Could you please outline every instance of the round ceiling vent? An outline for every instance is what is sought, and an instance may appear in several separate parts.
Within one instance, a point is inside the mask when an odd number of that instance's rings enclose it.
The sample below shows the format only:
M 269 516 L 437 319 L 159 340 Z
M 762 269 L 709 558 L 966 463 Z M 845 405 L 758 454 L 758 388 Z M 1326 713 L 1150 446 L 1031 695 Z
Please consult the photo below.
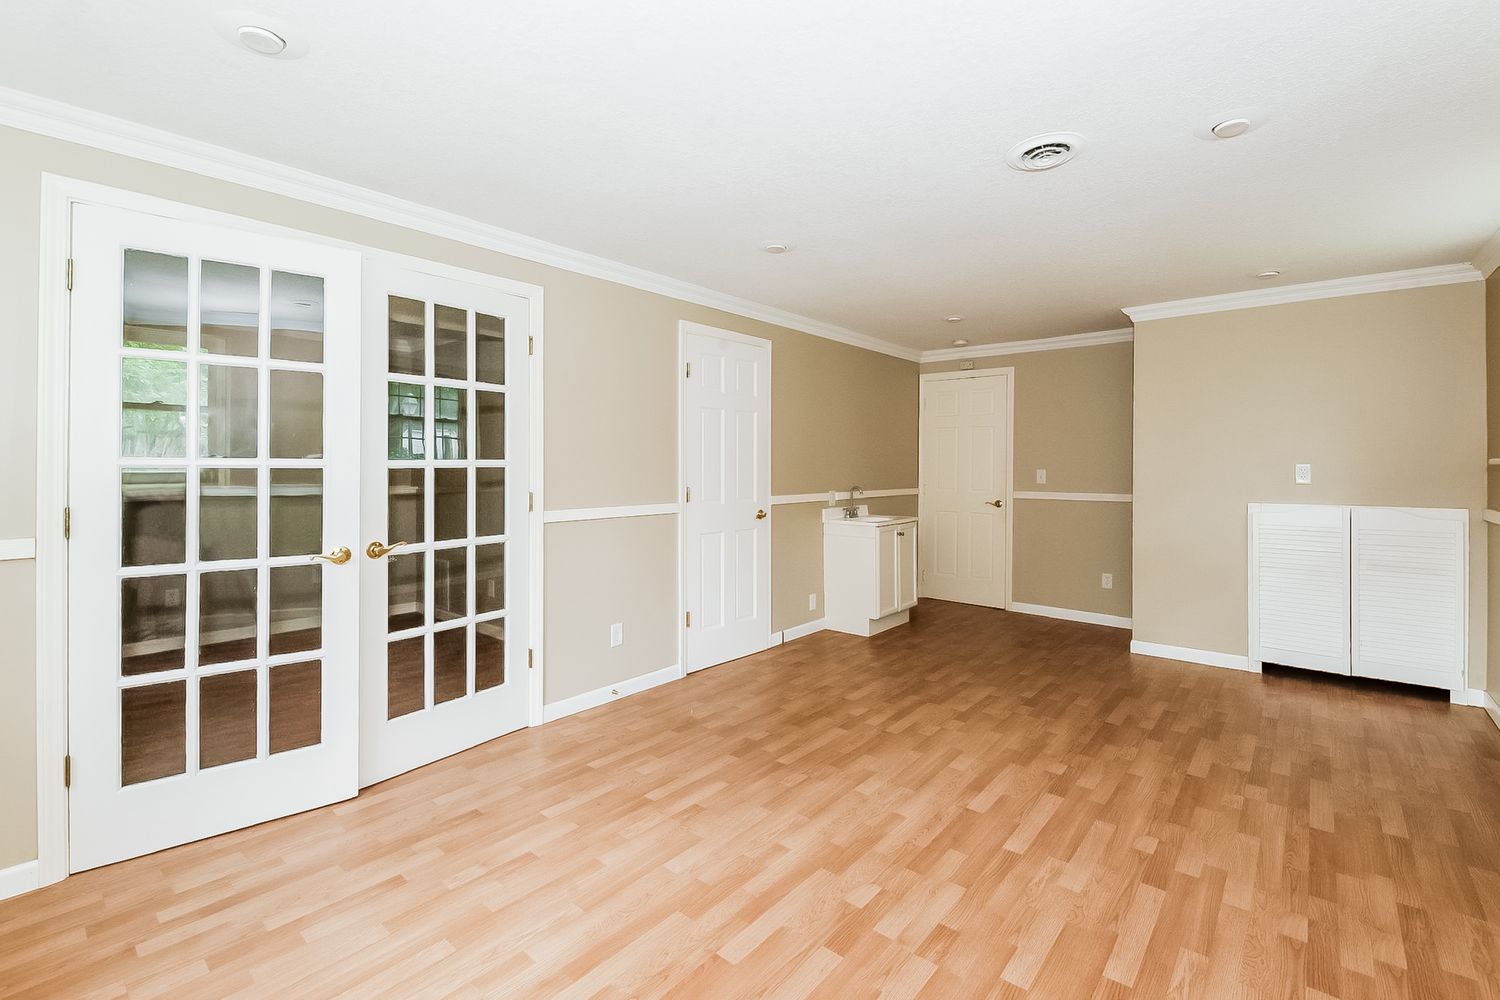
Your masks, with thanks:
M 1082 136 L 1071 132 L 1050 132 L 1032 137 L 1011 147 L 1006 156 L 1007 163 L 1014 169 L 1031 172 L 1051 169 L 1061 165 L 1076 157 L 1082 148 L 1084 141 Z

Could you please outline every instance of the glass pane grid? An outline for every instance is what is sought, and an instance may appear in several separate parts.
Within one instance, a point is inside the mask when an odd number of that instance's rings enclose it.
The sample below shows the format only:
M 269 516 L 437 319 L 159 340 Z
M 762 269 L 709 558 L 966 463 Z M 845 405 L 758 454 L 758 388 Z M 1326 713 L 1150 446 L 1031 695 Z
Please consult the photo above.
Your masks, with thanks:
M 277 747 L 271 747 L 271 666 L 284 671 L 277 711 L 291 711 L 298 698 L 320 698 L 322 645 L 319 633 L 290 633 L 272 655 L 272 611 L 284 621 L 321 616 L 321 585 L 309 592 L 306 581 L 323 570 L 308 557 L 322 550 L 322 279 L 232 262 L 126 250 L 125 329 L 120 346 L 125 433 L 121 437 L 122 537 L 129 547 L 131 516 L 147 531 L 178 533 L 184 550 L 169 562 L 143 561 L 121 551 L 121 669 L 123 785 L 196 773 L 199 769 L 264 759 L 272 752 L 319 744 L 322 717 L 316 707 L 278 725 Z M 275 372 L 285 379 L 317 379 L 318 393 L 289 400 L 301 408 L 302 424 L 290 427 L 292 455 L 272 459 Z M 309 498 L 316 508 L 301 507 L 302 537 L 273 540 L 273 523 L 292 526 L 292 507 L 277 508 L 281 521 L 273 522 L 272 493 L 283 499 Z M 273 582 L 294 567 L 305 569 L 290 608 L 273 606 Z M 172 484 L 185 480 L 180 514 L 173 514 Z M 152 732 L 143 713 L 151 705 L 165 708 Z M 162 308 L 163 289 L 183 300 L 177 309 Z M 281 316 L 273 338 L 272 315 Z

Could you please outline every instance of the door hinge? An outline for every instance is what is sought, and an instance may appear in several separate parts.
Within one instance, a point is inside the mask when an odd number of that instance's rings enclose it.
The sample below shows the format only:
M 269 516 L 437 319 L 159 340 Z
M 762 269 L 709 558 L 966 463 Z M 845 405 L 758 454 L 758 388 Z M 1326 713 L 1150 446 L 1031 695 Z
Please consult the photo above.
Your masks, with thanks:
M 528 669 L 534 669 L 534 650 L 529 648 L 528 651 Z
M 66 260 L 66 289 L 71 292 L 74 287 L 74 261 L 71 257 Z
M 691 363 L 687 362 L 685 365 L 685 378 L 691 378 Z
M 690 628 L 691 626 L 691 612 L 688 610 L 685 614 L 685 627 Z
M 528 491 L 528 512 L 534 512 L 534 492 Z
M 534 355 L 534 336 L 528 336 L 528 356 Z
M 71 510 L 70 506 L 65 506 L 63 513 L 63 524 L 65 540 L 69 540 L 71 536 Z
M 64 788 L 71 788 L 71 755 L 65 755 L 63 765 L 63 770 Z
M 691 502 L 691 489 L 690 485 L 685 487 L 685 497 L 684 502 L 686 503 Z

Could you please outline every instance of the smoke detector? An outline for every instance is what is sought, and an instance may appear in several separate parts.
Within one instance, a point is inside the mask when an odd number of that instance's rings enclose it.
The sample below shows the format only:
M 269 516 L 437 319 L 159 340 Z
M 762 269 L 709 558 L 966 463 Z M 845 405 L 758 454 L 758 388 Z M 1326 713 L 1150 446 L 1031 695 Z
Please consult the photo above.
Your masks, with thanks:
M 1058 131 L 1033 136 L 1011 147 L 1006 154 L 1006 164 L 1017 170 L 1033 172 L 1051 169 L 1061 165 L 1076 157 L 1084 145 L 1084 138 L 1077 133 Z

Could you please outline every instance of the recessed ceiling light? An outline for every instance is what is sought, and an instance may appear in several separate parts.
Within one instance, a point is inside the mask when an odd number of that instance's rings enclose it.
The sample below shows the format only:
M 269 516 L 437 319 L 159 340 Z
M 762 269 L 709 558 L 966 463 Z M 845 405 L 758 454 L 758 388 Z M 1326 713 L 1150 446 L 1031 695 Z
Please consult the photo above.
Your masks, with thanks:
M 1241 136 L 1250 130 L 1252 122 L 1247 118 L 1241 117 L 1235 117 L 1218 122 L 1209 129 L 1214 138 L 1227 139 Z
M 1254 275 L 1257 279 L 1268 280 L 1279 276 L 1283 273 L 1278 269 L 1269 269 L 1257 273 Z
M 790 248 L 787 244 L 779 242 L 767 242 L 762 245 L 762 249 L 766 252 L 772 254 L 783 254 L 788 252 Z
M 968 345 L 971 341 L 961 338 L 952 340 L 952 345 L 955 347 L 963 347 Z
M 1027 172 L 1043 171 L 1062 165 L 1077 156 L 1084 144 L 1084 138 L 1077 133 L 1060 131 L 1039 134 L 1014 145 L 1007 151 L 1006 161 L 1012 168 Z
M 282 36 L 270 29 L 259 25 L 247 24 L 238 27 L 236 33 L 239 42 L 247 48 L 259 54 L 271 56 L 283 54 L 287 47 L 287 42 Z
M 955 314 L 945 317 L 945 322 L 952 323 L 957 323 L 962 321 L 966 318 L 964 316 Z

